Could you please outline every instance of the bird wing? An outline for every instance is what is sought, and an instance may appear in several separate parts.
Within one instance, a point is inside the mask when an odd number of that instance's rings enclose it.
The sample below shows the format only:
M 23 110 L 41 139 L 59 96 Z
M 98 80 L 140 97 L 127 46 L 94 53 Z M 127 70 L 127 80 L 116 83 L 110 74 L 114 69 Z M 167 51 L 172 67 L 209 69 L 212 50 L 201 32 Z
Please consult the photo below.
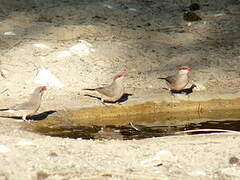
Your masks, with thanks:
M 175 84 L 176 82 L 176 78 L 173 74 L 172 76 L 169 76 L 165 78 L 166 81 L 171 84 Z
M 34 108 L 32 103 L 27 102 L 23 103 L 14 105 L 9 108 L 11 110 L 17 110 L 15 111 L 20 110 L 30 110 Z
M 114 95 L 114 90 L 112 86 L 110 85 L 108 86 L 96 88 L 96 92 L 97 91 L 102 94 L 109 97 L 113 97 Z

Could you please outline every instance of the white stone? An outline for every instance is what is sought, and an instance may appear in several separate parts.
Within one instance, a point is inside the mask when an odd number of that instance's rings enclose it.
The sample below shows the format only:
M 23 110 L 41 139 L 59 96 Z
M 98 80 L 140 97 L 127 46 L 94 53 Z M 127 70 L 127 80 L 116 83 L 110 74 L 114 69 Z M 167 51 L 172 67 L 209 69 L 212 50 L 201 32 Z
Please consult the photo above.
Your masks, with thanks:
M 34 46 L 41 49 L 50 49 L 50 47 L 49 46 L 42 43 L 36 43 L 32 45 Z
M 30 141 L 25 140 L 21 140 L 17 142 L 17 145 L 20 146 L 33 145 L 35 145 Z
M 71 54 L 69 51 L 62 51 L 58 53 L 57 58 L 64 58 L 72 55 Z
M 147 159 L 142 161 L 142 165 L 147 166 L 155 166 L 165 161 L 171 161 L 169 162 L 175 161 L 175 159 L 173 155 L 170 151 L 164 150 L 160 150 L 160 151 L 156 153 L 157 154 Z
M 40 56 L 38 57 L 42 60 L 40 61 L 45 61 L 47 58 L 44 56 Z
M 54 87 L 61 88 L 63 87 L 63 83 L 57 78 L 49 71 L 43 68 L 41 69 L 40 69 L 34 81 L 34 82 L 38 84 L 51 86 Z
M 103 4 L 103 7 L 108 7 L 106 8 L 112 9 L 113 7 L 112 6 L 107 4 Z
M 92 48 L 92 44 L 88 43 L 87 41 L 81 40 L 79 41 L 81 42 L 69 48 L 70 51 L 74 54 L 79 56 L 80 57 L 86 56 L 90 54 L 90 53 L 96 51 Z
M 0 145 L 0 153 L 12 152 L 11 151 L 8 147 L 7 147 L 3 145 Z
M 138 10 L 134 8 L 130 8 L 127 10 L 132 11 L 136 11 Z
M 9 31 L 8 32 L 4 32 L 4 35 L 10 36 L 17 35 L 13 32 Z
M 170 160 L 174 159 L 174 158 L 173 154 L 169 151 L 165 150 L 162 150 L 158 152 L 157 151 L 156 158 L 163 160 L 168 160 L 166 161 Z
M 225 15 L 224 13 L 217 13 L 219 14 L 215 14 L 214 17 L 217 17 Z
M 206 176 L 206 173 L 203 171 L 199 170 L 195 170 L 188 173 L 190 176 Z
M 227 178 L 225 179 L 238 180 L 240 179 L 240 168 L 238 167 L 234 167 L 230 168 L 225 168 L 220 170 L 221 177 L 222 175 L 224 179 Z

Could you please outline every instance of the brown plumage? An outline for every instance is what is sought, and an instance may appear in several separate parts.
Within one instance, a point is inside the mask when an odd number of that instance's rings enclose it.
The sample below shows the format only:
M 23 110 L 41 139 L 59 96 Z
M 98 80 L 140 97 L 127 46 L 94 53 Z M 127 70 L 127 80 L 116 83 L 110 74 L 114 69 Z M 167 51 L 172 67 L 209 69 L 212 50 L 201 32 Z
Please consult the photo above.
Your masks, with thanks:
M 94 91 L 98 92 L 99 96 L 100 97 L 102 102 L 115 102 L 117 101 L 123 96 L 124 92 L 123 80 L 126 75 L 127 77 L 127 73 L 125 72 L 126 73 L 119 74 L 114 77 L 112 83 L 108 85 L 102 87 L 94 88 L 86 88 L 82 90 L 85 90 Z
M 37 112 L 40 107 L 43 93 L 46 89 L 47 90 L 46 86 L 40 86 L 35 89 L 33 93 L 30 97 L 26 102 L 20 104 L 16 104 L 6 109 L 0 109 L 0 111 L 13 112 L 20 112 L 21 116 L 22 114 L 22 118 L 25 122 L 27 120 L 26 117 L 30 115 L 32 115 Z
M 189 12 L 184 12 L 183 17 L 184 20 L 187 21 L 191 22 L 194 21 L 199 21 L 203 19 L 194 12 L 189 11 L 191 12 Z
M 184 66 L 178 69 L 180 70 L 175 74 L 174 75 L 163 78 L 159 78 L 157 79 L 162 79 L 166 81 L 167 85 L 171 91 L 179 91 L 184 89 L 187 85 L 189 81 L 189 77 L 188 74 L 190 70 L 191 72 L 191 68 L 187 67 L 188 66 Z

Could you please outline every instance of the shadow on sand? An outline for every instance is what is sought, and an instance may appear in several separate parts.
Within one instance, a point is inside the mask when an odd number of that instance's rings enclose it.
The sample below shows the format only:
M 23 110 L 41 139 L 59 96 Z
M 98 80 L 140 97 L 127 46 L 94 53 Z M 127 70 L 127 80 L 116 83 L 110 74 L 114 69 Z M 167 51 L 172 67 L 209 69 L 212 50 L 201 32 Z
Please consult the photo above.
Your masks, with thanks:
M 38 114 L 31 116 L 27 116 L 27 120 L 38 121 L 46 119 L 49 115 L 54 113 L 58 111 L 54 111 L 52 110 L 50 111 L 46 111 L 39 114 Z M 13 119 L 22 120 L 22 117 L 20 116 L 0 116 L 1 117 L 5 118 L 9 118 Z
M 104 101 L 104 103 L 114 104 L 117 103 L 119 104 L 124 102 L 128 100 L 128 97 L 133 95 L 134 94 L 130 94 L 127 93 L 123 94 L 123 95 L 118 101 L 114 102 Z M 93 95 L 86 94 L 83 96 L 87 96 L 100 100 L 101 102 L 101 98 Z

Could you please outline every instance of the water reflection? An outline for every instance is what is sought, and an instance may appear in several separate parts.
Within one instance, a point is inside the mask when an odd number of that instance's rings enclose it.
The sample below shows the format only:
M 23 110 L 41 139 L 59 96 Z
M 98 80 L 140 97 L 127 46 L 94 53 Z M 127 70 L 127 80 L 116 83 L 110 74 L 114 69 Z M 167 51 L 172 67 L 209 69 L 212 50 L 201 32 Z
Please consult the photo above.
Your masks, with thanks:
M 72 138 L 77 139 L 77 138 L 88 139 L 120 139 L 124 140 L 139 139 L 165 136 L 174 135 L 178 132 L 183 132 L 187 130 L 202 129 L 218 129 L 227 130 L 240 131 L 240 120 L 208 120 L 208 121 L 197 123 L 190 123 L 186 125 L 176 126 L 156 126 L 131 124 L 123 126 L 116 126 L 112 125 L 104 126 L 85 126 L 71 127 L 65 128 L 67 127 L 49 128 L 42 128 L 38 129 L 38 132 L 46 135 L 58 137 L 68 138 Z M 190 134 L 210 133 L 215 132 L 214 130 L 205 132 L 205 131 L 194 132 Z

